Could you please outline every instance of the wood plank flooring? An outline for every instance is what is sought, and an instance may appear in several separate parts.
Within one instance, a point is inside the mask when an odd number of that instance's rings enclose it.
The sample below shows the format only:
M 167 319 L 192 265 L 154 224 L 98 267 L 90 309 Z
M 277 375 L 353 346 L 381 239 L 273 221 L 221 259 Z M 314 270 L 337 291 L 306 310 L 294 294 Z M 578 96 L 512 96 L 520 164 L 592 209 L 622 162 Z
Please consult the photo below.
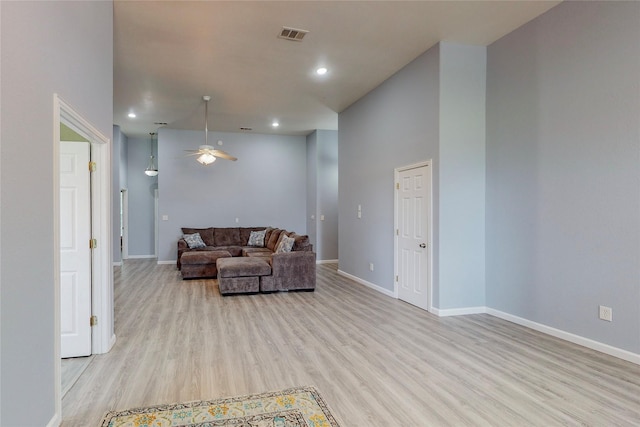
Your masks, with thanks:
M 316 385 L 343 427 L 358 426 L 558 426 L 563 425 L 640 426 L 640 366 L 533 331 L 486 314 L 440 318 L 339 276 L 333 264 L 319 265 L 317 291 L 221 297 L 215 280 L 182 281 L 175 267 L 148 260 L 130 260 L 115 269 L 115 311 L 117 343 L 109 354 L 97 355 L 63 400 L 63 426 L 96 426 L 105 411 L 257 393 L 302 385 Z
M 61 360 L 61 395 L 64 397 L 84 371 L 91 361 L 92 355 L 87 357 L 66 358 Z

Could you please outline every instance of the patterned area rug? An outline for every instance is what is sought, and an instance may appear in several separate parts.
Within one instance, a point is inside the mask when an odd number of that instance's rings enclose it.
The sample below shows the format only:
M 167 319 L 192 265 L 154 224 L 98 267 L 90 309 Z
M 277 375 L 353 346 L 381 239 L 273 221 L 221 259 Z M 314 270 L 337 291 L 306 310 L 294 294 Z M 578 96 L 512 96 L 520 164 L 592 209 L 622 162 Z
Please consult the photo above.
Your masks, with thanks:
M 340 427 L 316 389 L 312 387 L 298 387 L 275 392 L 206 401 L 199 401 L 180 404 L 175 404 L 108 412 L 103 419 L 100 427 L 167 427 L 171 426 L 200 427 Z

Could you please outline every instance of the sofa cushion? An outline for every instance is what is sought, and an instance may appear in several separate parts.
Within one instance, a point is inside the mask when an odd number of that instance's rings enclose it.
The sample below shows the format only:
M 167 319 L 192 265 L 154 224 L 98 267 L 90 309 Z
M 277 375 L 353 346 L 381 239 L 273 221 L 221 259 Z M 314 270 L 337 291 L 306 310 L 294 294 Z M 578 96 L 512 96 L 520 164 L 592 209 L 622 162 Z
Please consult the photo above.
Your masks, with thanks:
M 243 246 L 247 246 L 248 244 L 249 237 L 252 231 L 266 231 L 266 227 L 240 227 L 239 229 L 241 244 Z
M 197 265 L 216 264 L 217 259 L 225 257 L 231 257 L 231 254 L 227 251 L 223 251 L 215 250 L 213 251 L 199 251 L 185 252 L 181 258 L 181 262 L 183 266 L 190 265 Z
M 202 239 L 200 234 L 198 233 L 195 233 L 191 234 L 184 234 L 183 237 L 187 244 L 190 249 L 204 248 L 206 245 Z
M 213 228 L 192 228 L 182 227 L 182 234 L 190 234 L 199 233 L 206 246 L 214 246 Z
M 273 250 L 275 252 L 283 238 L 283 237 L 288 236 L 288 232 L 285 230 L 281 230 L 275 244 L 275 246 Z
M 244 249 L 240 246 L 217 246 L 213 248 L 216 250 L 221 250 L 228 251 L 233 257 L 237 257 L 242 256 L 242 249 Z
M 264 243 L 266 230 L 267 229 L 260 231 L 251 231 L 247 244 L 248 246 L 263 247 L 266 245 Z
M 292 233 L 288 236 L 294 238 L 294 244 L 292 250 L 293 251 L 302 251 L 309 247 L 311 244 L 308 235 L 299 235 L 295 233 Z
M 272 230 L 268 241 L 266 245 L 267 248 L 273 251 L 275 251 L 276 245 L 278 241 L 283 230 L 279 229 L 275 228 L 277 229 Z
M 240 233 L 238 227 L 229 227 L 227 228 L 214 228 L 214 240 L 215 246 L 243 246 L 243 243 L 240 238 Z
M 253 257 L 239 257 L 234 258 L 218 258 L 217 262 L 218 276 L 220 278 L 259 276 L 267 275 L 271 274 L 271 267 L 267 261 L 261 258 Z
M 272 233 L 275 229 L 272 227 L 267 227 L 265 231 L 265 247 L 267 247 L 270 237 Z
M 284 236 L 284 232 L 277 247 L 275 253 L 282 253 L 291 252 L 295 240 L 293 237 L 289 237 L 285 235 Z
M 249 256 L 250 254 L 259 253 L 269 255 L 271 255 L 273 252 L 267 248 L 255 247 L 244 247 L 242 250 L 242 256 Z

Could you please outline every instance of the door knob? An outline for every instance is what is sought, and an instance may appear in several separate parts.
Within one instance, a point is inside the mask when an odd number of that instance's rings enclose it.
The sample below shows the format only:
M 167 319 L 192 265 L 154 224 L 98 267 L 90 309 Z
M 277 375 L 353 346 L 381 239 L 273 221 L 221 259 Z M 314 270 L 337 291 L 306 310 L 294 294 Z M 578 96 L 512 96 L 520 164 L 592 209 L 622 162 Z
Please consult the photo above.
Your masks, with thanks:
M 424 243 L 423 243 L 419 245 L 421 248 L 426 248 L 426 244 Z

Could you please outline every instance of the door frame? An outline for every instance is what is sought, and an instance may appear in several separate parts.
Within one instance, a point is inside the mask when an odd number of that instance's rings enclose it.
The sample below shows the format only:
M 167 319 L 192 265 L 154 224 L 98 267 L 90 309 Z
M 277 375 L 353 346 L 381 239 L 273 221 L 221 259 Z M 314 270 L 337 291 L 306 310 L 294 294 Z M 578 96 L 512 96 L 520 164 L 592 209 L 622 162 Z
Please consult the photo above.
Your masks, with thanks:
M 399 276 L 399 248 L 397 231 L 399 228 L 399 192 L 397 188 L 399 181 L 400 173 L 413 169 L 426 166 L 428 167 L 427 171 L 429 179 L 429 194 L 430 198 L 429 203 L 427 227 L 427 266 L 428 270 L 427 279 L 427 311 L 433 313 L 433 289 L 432 285 L 433 281 L 433 246 L 432 241 L 433 219 L 433 186 L 432 159 L 424 161 L 400 167 L 394 169 L 394 278 Z M 398 299 L 398 281 L 394 280 L 394 287 L 393 294 L 394 298 Z
M 60 214 L 59 210 L 60 184 L 60 124 L 63 123 L 89 141 L 91 161 L 96 162 L 98 167 L 91 177 L 91 212 L 92 236 L 99 242 L 92 254 L 92 314 L 98 317 L 98 324 L 92 328 L 92 354 L 108 353 L 115 342 L 113 323 L 113 293 L 111 201 L 111 141 L 78 113 L 73 107 L 54 93 L 53 98 L 53 203 L 54 207 L 53 214 L 54 232 L 53 236 L 54 286 L 54 374 L 56 415 L 61 418 L 61 360 L 60 345 L 61 341 L 60 284 Z
M 121 198 L 120 196 L 122 214 L 121 218 L 118 219 L 122 221 L 122 227 L 121 234 L 122 238 L 121 261 L 122 262 L 128 258 L 128 234 L 129 236 L 128 227 L 128 192 L 126 188 L 120 190 Z

